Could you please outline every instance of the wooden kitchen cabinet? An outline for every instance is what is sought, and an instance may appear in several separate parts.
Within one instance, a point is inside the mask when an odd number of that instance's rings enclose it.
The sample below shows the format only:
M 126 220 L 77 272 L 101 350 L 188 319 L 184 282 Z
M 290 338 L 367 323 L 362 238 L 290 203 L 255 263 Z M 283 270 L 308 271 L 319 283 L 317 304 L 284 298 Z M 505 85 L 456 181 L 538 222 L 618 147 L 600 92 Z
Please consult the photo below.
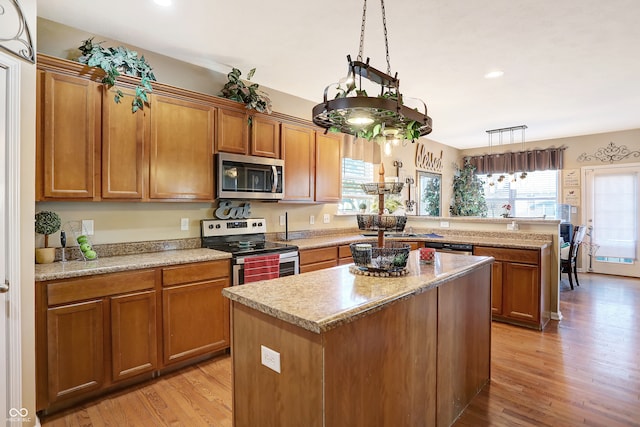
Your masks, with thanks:
M 140 380 L 150 378 L 157 368 L 156 319 L 156 294 L 155 289 L 156 275 L 154 270 L 137 270 L 132 272 L 124 272 L 53 281 L 36 283 L 36 405 L 38 410 L 49 408 L 60 408 L 114 387 L 122 380 L 136 377 Z
M 282 157 L 285 161 L 284 172 L 284 200 L 289 201 L 301 201 L 314 202 L 315 178 L 315 131 L 310 128 L 284 123 L 282 126 L 282 134 L 281 138 L 282 148 Z
M 492 268 L 492 316 L 494 320 L 509 322 L 542 330 L 550 319 L 550 249 L 548 245 L 538 250 L 530 249 L 502 248 L 474 246 L 474 255 L 491 256 L 496 260 Z
M 251 117 L 251 130 L 250 147 L 249 154 L 256 156 L 274 158 L 280 158 L 280 148 L 281 142 L 280 133 L 281 123 L 262 114 L 256 114 Z
M 214 199 L 213 151 L 215 108 L 209 105 L 155 94 L 151 98 L 151 119 L 149 173 L 149 199 L 203 200 L 210 201 Z
M 342 245 L 338 247 L 338 265 L 342 265 L 354 263 L 350 248 L 350 245 Z
M 217 124 L 216 152 L 224 152 L 248 155 L 248 139 L 249 135 L 248 124 L 249 117 L 246 111 L 226 109 L 221 107 L 218 111 Z
M 303 273 L 334 267 L 338 265 L 338 248 L 334 246 L 332 247 L 299 250 L 300 261 L 300 273 Z
M 103 199 L 128 199 L 141 200 L 145 194 L 143 190 L 148 174 L 148 167 L 145 163 L 145 153 L 148 149 L 149 132 L 148 121 L 150 115 L 148 110 L 140 110 L 134 114 L 131 110 L 131 103 L 135 93 L 135 89 L 120 88 L 124 95 L 120 103 L 113 102 L 114 90 L 103 89 L 102 126 L 102 150 L 101 154 L 102 176 L 102 191 L 101 195 Z
M 96 182 L 98 168 L 95 163 L 95 155 L 100 146 L 101 85 L 88 79 L 39 70 L 37 88 L 38 88 L 37 109 L 39 119 L 36 127 L 38 140 L 36 173 L 37 177 L 36 200 L 65 199 L 93 199 L 99 186 Z
M 163 363 L 167 365 L 223 350 L 230 346 L 229 301 L 222 296 L 222 289 L 229 286 L 229 261 L 214 261 L 183 266 L 167 267 L 162 269 L 163 331 Z
M 315 201 L 322 202 L 338 203 L 342 198 L 341 194 L 342 174 L 341 155 L 343 134 L 316 132 L 315 169 Z

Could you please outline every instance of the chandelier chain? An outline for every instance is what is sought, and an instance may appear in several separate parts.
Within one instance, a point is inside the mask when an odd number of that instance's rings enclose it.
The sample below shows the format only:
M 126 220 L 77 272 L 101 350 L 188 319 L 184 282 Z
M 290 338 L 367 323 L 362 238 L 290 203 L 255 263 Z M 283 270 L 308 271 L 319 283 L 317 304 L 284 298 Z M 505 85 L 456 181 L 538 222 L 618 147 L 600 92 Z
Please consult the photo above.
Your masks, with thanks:
M 386 23 L 386 16 L 385 9 L 384 0 L 381 0 L 381 5 L 382 17 L 384 36 L 386 56 L 387 68 L 387 74 L 391 75 L 390 56 L 389 52 L 388 35 Z M 361 27 L 359 50 L 357 60 L 363 61 L 364 44 L 366 21 L 367 2 L 368 1 L 364 0 Z
M 362 61 L 363 59 L 364 41 L 365 33 L 366 17 L 367 1 L 365 0 L 364 1 L 362 18 L 361 27 L 360 40 L 358 57 L 357 58 L 358 61 Z

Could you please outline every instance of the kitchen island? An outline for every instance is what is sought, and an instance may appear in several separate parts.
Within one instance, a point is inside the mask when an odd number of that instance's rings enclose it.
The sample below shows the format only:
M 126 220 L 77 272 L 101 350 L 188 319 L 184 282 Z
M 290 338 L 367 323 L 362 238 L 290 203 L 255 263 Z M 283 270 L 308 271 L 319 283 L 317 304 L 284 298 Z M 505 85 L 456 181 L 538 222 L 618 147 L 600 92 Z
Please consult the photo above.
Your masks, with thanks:
M 491 319 L 490 294 L 491 257 L 437 254 L 433 264 L 419 264 L 418 252 L 410 253 L 407 276 L 393 278 L 382 278 L 354 275 L 344 266 L 224 289 L 222 294 L 232 300 L 232 352 L 234 407 L 234 425 L 238 427 L 260 425 L 297 426 L 359 426 L 382 425 L 415 426 L 449 426 L 489 380 Z

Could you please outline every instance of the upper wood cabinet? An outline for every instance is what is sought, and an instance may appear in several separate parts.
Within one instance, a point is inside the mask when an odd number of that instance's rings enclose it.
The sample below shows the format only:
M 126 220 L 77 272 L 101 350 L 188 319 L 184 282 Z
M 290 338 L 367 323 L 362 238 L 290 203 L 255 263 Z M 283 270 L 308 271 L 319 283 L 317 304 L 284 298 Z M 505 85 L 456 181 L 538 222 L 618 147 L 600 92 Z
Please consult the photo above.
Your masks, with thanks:
M 318 202 L 329 202 L 338 203 L 341 199 L 342 168 L 341 161 L 341 155 L 343 136 L 342 134 L 330 133 L 325 134 L 319 131 L 316 134 L 315 165 L 315 200 Z
M 251 127 L 250 154 L 256 156 L 275 158 L 280 158 L 280 148 L 281 144 L 280 135 L 280 122 L 260 114 L 256 114 L 251 117 Z
M 100 147 L 101 85 L 92 81 L 82 78 L 40 71 L 38 87 L 41 91 L 38 110 L 42 120 L 37 127 L 39 144 L 37 160 L 41 160 L 37 166 L 38 184 L 35 194 L 38 200 L 51 198 L 92 199 L 96 194 L 96 174 L 95 153 Z
M 216 152 L 223 152 L 264 157 L 280 158 L 280 122 L 266 115 L 258 113 L 251 115 L 245 111 L 234 110 L 223 108 L 218 109 L 216 144 Z
M 226 152 L 240 154 L 248 154 L 248 114 L 244 111 L 225 109 L 221 108 L 218 111 L 216 146 L 216 152 Z
M 148 121 L 149 115 L 147 110 L 140 110 L 134 114 L 131 110 L 131 102 L 136 90 L 123 88 L 124 97 L 120 103 L 113 102 L 114 90 L 103 90 L 102 125 L 102 153 L 101 157 L 102 173 L 102 198 L 109 199 L 143 199 L 143 188 L 147 175 L 147 168 L 145 151 L 148 151 Z
M 306 201 L 310 202 L 314 201 L 315 179 L 315 132 L 313 129 L 289 124 L 282 124 L 282 131 L 281 141 L 282 149 L 282 157 L 285 161 L 284 172 L 284 192 L 285 190 L 284 200 L 295 201 Z
M 214 199 L 213 179 L 213 137 L 215 114 L 215 108 L 204 104 L 155 95 L 151 102 L 151 126 L 149 188 L 149 199 L 179 199 L 210 200 Z

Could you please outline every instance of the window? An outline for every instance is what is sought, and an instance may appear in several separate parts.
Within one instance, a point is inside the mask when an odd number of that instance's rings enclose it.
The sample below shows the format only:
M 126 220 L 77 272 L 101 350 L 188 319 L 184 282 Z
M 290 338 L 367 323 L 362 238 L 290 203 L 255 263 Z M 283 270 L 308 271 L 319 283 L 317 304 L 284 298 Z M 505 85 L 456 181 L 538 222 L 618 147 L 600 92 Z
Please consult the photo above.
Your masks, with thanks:
M 495 175 L 491 178 L 487 175 L 477 174 L 484 183 L 485 197 L 488 209 L 487 217 L 501 217 L 505 212 L 504 205 L 510 205 L 511 209 L 509 213 L 509 217 L 526 217 L 559 218 L 559 213 L 557 209 L 558 191 L 558 170 L 553 170 L 530 172 L 525 179 L 520 179 L 518 174 L 511 175 L 505 174 L 503 182 L 498 182 L 499 176 Z M 510 180 L 515 176 L 519 177 L 514 183 Z
M 361 212 L 361 205 L 365 207 L 364 211 L 369 212 L 371 208 L 373 200 L 372 196 L 366 195 L 359 184 L 374 182 L 374 164 L 360 160 L 355 160 L 348 158 L 342 158 L 342 198 L 338 208 L 340 212 L 351 213 Z

